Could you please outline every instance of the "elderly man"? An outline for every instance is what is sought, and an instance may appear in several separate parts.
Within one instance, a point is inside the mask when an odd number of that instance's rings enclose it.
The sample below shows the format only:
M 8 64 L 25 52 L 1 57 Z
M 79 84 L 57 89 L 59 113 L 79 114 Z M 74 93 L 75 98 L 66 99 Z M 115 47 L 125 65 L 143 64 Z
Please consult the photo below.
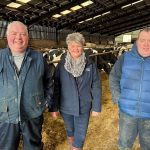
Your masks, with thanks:
M 41 134 L 43 119 L 43 112 L 45 108 L 46 104 L 49 104 L 49 109 L 53 110 L 50 107 L 52 103 L 53 87 L 53 80 L 51 71 L 46 63 L 43 58 L 41 53 L 33 50 L 27 47 L 29 38 L 27 28 L 24 24 L 18 21 L 14 21 L 8 25 L 7 30 L 7 35 L 8 47 L 0 51 L 0 150 L 16 150 L 19 144 L 20 134 L 22 135 L 23 139 L 23 144 L 24 150 L 42 150 Z M 51 114 L 55 117 L 55 111 Z
M 120 150 L 127 150 L 131 149 L 135 140 L 138 134 L 140 145 L 142 150 L 150 150 L 150 28 L 145 28 L 140 31 L 138 38 L 136 42 L 132 47 L 131 51 L 124 53 L 116 63 L 113 68 L 110 74 L 110 87 L 112 94 L 113 102 L 118 104 L 120 110 L 119 119 L 119 146 Z

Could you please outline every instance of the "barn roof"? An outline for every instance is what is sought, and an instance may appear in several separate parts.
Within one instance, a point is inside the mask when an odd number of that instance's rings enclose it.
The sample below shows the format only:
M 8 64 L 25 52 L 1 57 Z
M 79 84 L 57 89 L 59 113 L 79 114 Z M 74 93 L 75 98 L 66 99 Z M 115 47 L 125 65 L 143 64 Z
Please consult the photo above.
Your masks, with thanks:
M 116 36 L 128 32 L 139 29 L 146 26 L 149 26 L 150 22 L 150 0 L 31 0 L 26 3 L 19 0 L 0 0 L 0 16 L 1 20 L 11 21 L 14 20 L 19 20 L 27 24 L 29 27 L 33 25 L 38 25 L 45 26 L 54 27 L 58 30 L 67 29 L 82 32 L 87 32 L 92 34 L 97 33 L 101 35 L 111 35 Z M 19 7 L 17 8 L 10 6 L 10 3 L 14 4 L 15 3 L 19 4 Z M 77 10 L 75 10 L 75 6 L 77 6 Z M 58 17 L 56 19 L 56 13 Z M 67 14 L 63 14 L 66 12 Z

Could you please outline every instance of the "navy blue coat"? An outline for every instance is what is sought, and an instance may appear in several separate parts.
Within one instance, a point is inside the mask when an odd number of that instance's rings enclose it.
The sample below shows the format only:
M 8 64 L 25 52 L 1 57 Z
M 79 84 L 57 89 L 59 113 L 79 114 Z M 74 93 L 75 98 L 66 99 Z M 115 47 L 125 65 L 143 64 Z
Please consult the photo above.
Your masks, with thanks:
M 82 113 L 86 113 L 90 111 L 92 108 L 92 111 L 100 112 L 101 110 L 101 93 L 102 93 L 100 76 L 95 64 L 88 57 L 86 60 L 86 65 L 84 70 L 81 76 L 76 78 L 73 75 L 66 71 L 64 67 L 65 59 L 65 55 L 56 67 L 55 77 L 54 96 L 54 98 L 57 102 L 57 106 L 59 110 L 60 111 L 65 113 L 68 114 L 77 116 Z
M 41 53 L 36 51 L 34 51 L 31 49 L 27 49 L 19 74 L 18 75 L 14 66 L 12 56 L 10 51 L 7 47 L 6 49 L 0 50 L 0 122 L 17 123 L 20 121 L 25 121 L 40 116 L 43 112 L 45 108 L 45 105 L 48 101 L 49 105 L 50 105 L 52 101 L 53 89 L 53 84 L 52 75 L 48 67 L 44 61 Z

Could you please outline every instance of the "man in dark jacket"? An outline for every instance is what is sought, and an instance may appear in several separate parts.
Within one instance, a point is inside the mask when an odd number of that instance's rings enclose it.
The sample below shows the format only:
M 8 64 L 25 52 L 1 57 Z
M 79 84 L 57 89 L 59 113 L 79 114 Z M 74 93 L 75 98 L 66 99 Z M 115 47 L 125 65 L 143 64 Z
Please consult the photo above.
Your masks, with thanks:
M 46 62 L 43 58 L 41 53 L 33 50 L 27 47 L 29 38 L 27 28 L 24 24 L 18 21 L 14 21 L 8 25 L 7 32 L 7 39 L 9 48 L 7 48 L 0 50 L 0 150 L 17 150 L 19 144 L 20 134 L 22 135 L 23 139 L 23 146 L 24 150 L 42 150 L 41 134 L 43 119 L 43 112 L 46 106 L 49 105 L 49 109 L 51 109 L 53 90 L 53 80 L 51 71 L 48 66 Z M 51 114 L 55 117 L 55 111 Z
M 146 28 L 141 30 L 138 37 L 137 41 L 129 52 L 125 52 L 115 64 L 110 74 L 110 87 L 112 94 L 113 102 L 118 104 L 120 110 L 119 119 L 119 146 L 120 150 L 131 149 L 135 140 L 138 134 L 140 144 L 142 150 L 150 150 L 150 94 L 150 28 Z

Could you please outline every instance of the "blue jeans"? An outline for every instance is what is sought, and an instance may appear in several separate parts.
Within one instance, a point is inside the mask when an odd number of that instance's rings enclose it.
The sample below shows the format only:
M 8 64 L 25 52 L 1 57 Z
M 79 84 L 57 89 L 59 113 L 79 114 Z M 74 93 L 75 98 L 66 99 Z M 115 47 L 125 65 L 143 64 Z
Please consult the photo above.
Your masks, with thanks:
M 135 118 L 124 113 L 120 112 L 119 121 L 119 146 L 120 150 L 124 150 L 131 149 L 138 134 L 139 138 L 139 142 L 141 147 L 141 150 L 150 150 L 150 119 L 147 119 Z
M 78 116 L 75 116 L 67 114 L 61 112 L 61 116 L 63 117 L 64 122 L 68 138 L 69 137 L 74 137 L 74 139 L 73 146 L 77 148 L 82 148 L 84 143 L 88 127 L 90 113 L 88 113 L 82 114 Z

